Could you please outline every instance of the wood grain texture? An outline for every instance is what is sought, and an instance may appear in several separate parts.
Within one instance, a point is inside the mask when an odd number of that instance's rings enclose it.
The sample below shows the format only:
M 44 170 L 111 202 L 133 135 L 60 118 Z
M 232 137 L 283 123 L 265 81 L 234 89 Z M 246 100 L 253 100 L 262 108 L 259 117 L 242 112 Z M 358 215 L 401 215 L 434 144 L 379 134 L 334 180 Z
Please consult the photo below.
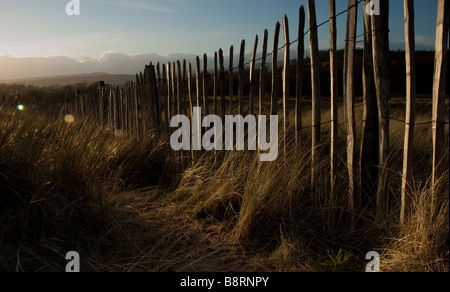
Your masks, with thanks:
M 311 184 L 313 192 L 315 192 L 316 182 L 317 184 L 318 168 L 320 157 L 319 147 L 321 142 L 321 103 L 320 80 L 320 65 L 319 54 L 318 35 L 316 15 L 315 0 L 308 0 L 308 7 L 309 29 L 310 30 L 309 35 L 311 58 L 311 68 L 312 100 L 312 154 L 311 152 L 312 162 Z
M 379 120 L 379 169 L 377 195 L 377 217 L 379 221 L 385 221 L 388 214 L 388 189 L 387 185 L 388 171 L 389 141 L 390 120 L 388 103 L 390 91 L 390 81 L 389 40 L 389 0 L 380 1 L 380 16 L 372 15 L 371 19 L 372 23 L 372 45 L 375 85 L 377 97 Z
M 442 205 L 445 201 L 443 197 L 445 196 L 444 191 L 439 188 L 439 180 L 443 177 L 445 169 L 445 163 L 444 159 L 445 155 L 445 116 L 446 106 L 445 102 L 448 54 L 447 51 L 449 23 L 449 15 L 448 0 L 438 0 L 438 7 L 436 33 L 435 64 L 433 87 L 433 124 L 432 128 L 433 144 L 433 156 L 432 160 L 433 164 L 432 183 L 432 203 L 433 215 L 436 215 Z
M 415 50 L 415 35 L 414 4 L 414 0 L 404 0 L 405 30 L 406 86 L 406 118 L 405 131 L 404 150 L 403 165 L 402 186 L 400 223 L 403 225 L 409 217 L 411 209 L 411 198 L 413 191 L 413 165 L 412 161 L 413 155 L 414 129 L 416 105 L 416 91 Z

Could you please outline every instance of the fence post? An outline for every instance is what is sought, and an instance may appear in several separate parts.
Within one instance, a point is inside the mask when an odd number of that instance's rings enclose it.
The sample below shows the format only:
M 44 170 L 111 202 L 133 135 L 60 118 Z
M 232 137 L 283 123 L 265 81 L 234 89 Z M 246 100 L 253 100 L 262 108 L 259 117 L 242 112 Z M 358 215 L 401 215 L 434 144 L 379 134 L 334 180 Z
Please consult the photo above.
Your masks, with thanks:
M 275 26 L 275 33 L 273 45 L 272 58 L 272 81 L 271 104 L 271 115 L 277 115 L 278 113 L 279 88 L 278 69 L 278 51 L 279 35 L 281 26 L 279 22 L 277 22 Z
M 177 64 L 177 111 L 177 115 L 182 115 L 182 89 L 182 78 L 181 63 L 178 59 Z M 184 151 L 182 148 L 179 153 L 181 153 L 180 154 L 181 161 L 182 165 L 183 170 L 185 166 L 184 159 Z
M 318 35 L 316 16 L 315 0 L 308 0 L 308 7 L 309 25 L 310 33 L 309 33 L 311 57 L 311 71 L 312 93 L 312 154 L 311 152 L 312 160 L 312 166 L 311 181 L 312 191 L 315 192 L 315 187 L 317 182 L 318 166 L 320 157 L 319 156 L 319 148 L 321 137 L 321 103 L 320 80 L 320 63 L 319 58 Z
M 218 102 L 217 98 L 218 98 L 217 94 L 218 88 L 218 54 L 216 51 L 214 54 L 214 81 L 213 79 L 214 87 L 214 94 L 213 92 L 214 98 L 214 115 L 217 115 L 218 113 Z
M 289 24 L 287 15 L 284 15 L 282 21 L 284 41 L 284 55 L 283 78 L 283 106 L 284 128 L 284 134 L 283 139 L 284 151 L 285 159 L 287 155 L 287 139 L 288 133 L 289 111 L 289 99 L 290 95 L 289 88 L 290 51 L 290 47 Z
M 445 167 L 444 154 L 445 156 L 445 142 L 444 138 L 445 124 L 445 115 L 446 105 L 445 101 L 446 89 L 447 59 L 447 48 L 449 24 L 449 19 L 448 0 L 438 0 L 438 7 L 437 24 L 436 33 L 435 66 L 433 90 L 433 161 L 432 186 L 432 212 L 433 216 L 439 212 L 440 206 L 444 201 L 442 197 L 444 192 L 438 187 L 439 181 L 444 173 Z
M 148 80 L 144 80 L 143 74 L 141 70 L 139 77 L 139 95 L 138 95 L 140 107 L 140 118 L 141 126 L 140 130 L 143 135 L 142 136 L 144 137 L 146 130 L 147 125 L 146 123 L 146 119 L 148 116 L 147 106 L 147 102 L 150 102 L 150 106 L 149 109 L 151 113 L 155 113 L 155 109 L 151 107 L 153 107 L 153 96 L 151 96 L 147 89 L 149 85 Z M 153 126 L 155 125 L 154 114 L 149 114 L 152 121 Z M 150 66 L 152 66 L 152 63 L 150 63 Z
M 234 115 L 234 82 L 233 77 L 234 79 L 233 72 L 233 66 L 234 60 L 233 62 L 234 52 L 234 47 L 232 46 L 230 47 L 229 66 L 229 113 L 230 115 Z
M 156 126 L 158 130 L 159 134 L 161 130 L 161 108 L 159 96 L 159 91 L 157 85 L 157 81 L 155 71 L 155 66 L 151 64 L 150 69 L 150 81 L 149 79 L 150 93 L 151 95 L 155 101 L 156 121 Z
M 244 71 L 245 44 L 245 40 L 242 40 L 240 48 L 239 69 L 239 114 L 243 116 L 244 109 L 244 105 L 243 101 L 244 101 L 245 78 L 244 74 L 245 70 Z
M 404 146 L 403 169 L 402 184 L 401 207 L 401 213 L 400 220 L 401 224 L 404 224 L 410 213 L 413 177 L 412 168 L 413 143 L 414 139 L 414 128 L 416 103 L 416 84 L 415 61 L 415 39 L 414 0 L 404 0 L 405 28 L 405 41 L 406 75 L 406 113 L 405 136 Z
M 220 92 L 221 100 L 221 118 L 223 122 L 225 119 L 225 103 L 226 105 L 225 96 L 225 85 L 226 87 L 225 75 L 224 62 L 223 51 L 221 48 L 219 51 L 219 62 L 220 66 L 219 81 Z M 222 135 L 222 145 L 225 145 L 225 135 Z
M 387 181 L 388 170 L 387 166 L 389 151 L 389 128 L 390 122 L 388 102 L 390 86 L 390 78 L 389 73 L 390 69 L 389 54 L 389 0 L 380 1 L 380 15 L 372 15 L 372 29 L 373 33 L 372 40 L 372 47 L 374 71 L 375 85 L 377 97 L 379 116 L 379 144 L 380 148 L 379 153 L 379 169 L 377 195 L 377 219 L 383 222 L 387 215 L 388 190 Z
M 336 0 L 329 0 L 330 28 L 330 75 L 331 111 L 331 117 L 330 160 L 330 173 L 331 177 L 330 202 L 332 204 L 334 200 L 338 159 L 337 156 L 337 151 L 338 121 L 338 82 L 337 57 L 337 36 L 336 13 Z
M 172 62 L 172 88 L 173 104 L 172 102 L 173 110 L 172 109 L 173 113 L 174 116 L 178 114 L 177 108 L 178 109 L 177 90 L 177 79 L 176 62 Z
M 219 62 L 220 66 L 219 81 L 220 92 L 221 100 L 221 118 L 223 122 L 225 119 L 225 106 L 226 102 L 225 83 L 225 75 L 224 62 L 223 51 L 221 48 L 219 51 Z
M 161 72 L 160 63 L 158 62 L 156 66 L 156 74 L 157 82 L 156 82 L 158 90 L 158 94 L 160 98 L 160 115 L 162 125 L 164 120 L 164 128 L 166 122 L 164 117 L 165 113 L 165 100 L 164 87 L 161 76 Z M 163 113 L 164 110 L 164 114 Z
M 167 72 L 167 109 L 169 120 L 169 128 L 170 126 L 170 120 L 171 118 L 174 114 L 172 110 L 172 99 L 173 101 L 172 92 L 172 84 L 171 80 L 172 80 L 171 66 L 170 62 L 166 64 Z
M 177 61 L 177 87 L 176 85 L 177 91 L 177 114 L 180 115 L 182 114 L 182 93 L 181 95 L 182 89 L 182 79 L 181 62 L 179 61 Z
M 191 118 L 192 122 L 194 119 L 194 115 L 193 110 L 194 106 L 194 102 L 192 94 L 192 65 L 190 62 L 188 65 L 188 78 L 187 76 L 188 84 L 188 93 L 190 109 Z M 191 128 L 191 145 L 190 143 L 191 148 L 191 152 L 192 164 L 195 164 L 195 153 L 193 148 L 194 132 L 194 126 L 192 123 Z
M 363 121 L 363 135 L 361 139 L 360 168 L 360 189 L 364 207 L 368 207 L 376 196 L 377 189 L 378 173 L 379 141 L 378 109 L 376 92 L 374 80 L 373 55 L 372 52 L 372 28 L 370 15 L 364 12 L 364 30 L 365 34 L 364 39 L 363 68 Z M 366 11 L 367 5 L 371 5 L 371 0 L 365 0 L 364 5 L 364 11 Z
M 250 114 L 254 116 L 255 111 L 254 106 L 254 89 L 255 77 L 254 79 L 255 74 L 255 70 L 256 56 L 258 44 L 258 35 L 256 35 L 253 48 L 252 55 L 250 63 L 250 71 L 249 75 L 250 87 L 249 97 L 250 101 Z
M 207 116 L 209 115 L 209 111 L 208 92 L 207 77 L 208 73 L 207 64 L 208 60 L 207 59 L 207 54 L 204 54 L 203 59 L 203 105 L 205 116 Z
M 196 87 L 197 99 L 196 101 L 197 107 L 201 107 L 201 93 L 200 74 L 200 58 L 196 56 Z M 201 136 L 202 132 L 202 128 L 201 126 L 202 120 L 202 115 L 201 115 L 198 120 L 198 124 L 192 126 L 196 127 L 198 135 L 198 141 L 197 139 L 196 144 L 201 150 L 202 140 Z M 195 120 L 194 118 L 193 116 L 193 120 Z
M 262 58 L 261 63 L 260 76 L 259 103 L 259 115 L 263 115 L 264 113 L 264 103 L 265 85 L 266 65 L 267 54 L 268 38 L 268 31 L 267 29 L 264 31 L 263 40 Z
M 186 59 L 183 59 L 183 68 L 182 87 L 182 113 L 186 115 L 189 113 L 189 109 L 187 109 L 187 103 L 186 99 L 187 97 L 186 93 L 187 89 L 187 64 Z
M 355 58 L 356 40 L 357 18 L 357 0 L 349 0 L 349 7 L 351 7 L 348 13 L 349 29 L 349 34 L 347 42 L 349 43 L 348 48 L 347 64 L 348 64 L 346 83 L 347 82 L 346 96 L 347 124 L 347 161 L 349 180 L 349 208 L 353 211 L 359 208 L 359 199 L 356 180 L 357 173 L 356 170 L 357 161 L 356 156 L 356 132 L 355 125 L 354 102 L 355 98 L 354 69 Z
M 165 121 L 165 127 L 168 134 L 170 130 L 170 119 L 169 100 L 167 80 L 167 73 L 166 66 L 164 63 L 162 66 L 162 77 L 161 84 L 162 92 L 162 96 L 164 100 Z
M 304 41 L 305 31 L 304 33 L 305 25 L 305 12 L 303 4 L 299 11 L 299 22 L 298 39 L 297 62 L 296 90 L 296 95 L 295 118 L 295 137 L 296 149 L 299 150 L 301 139 L 302 119 L 302 110 L 303 88 L 303 75 L 304 53 Z
M 143 134 L 145 135 L 147 124 L 147 118 L 150 118 L 153 127 L 155 125 L 154 114 L 153 102 L 153 98 L 148 90 L 149 86 L 148 80 L 145 79 L 141 70 L 139 77 L 139 94 L 138 96 L 140 105 L 140 109 L 141 129 Z M 146 66 L 147 70 L 149 70 L 149 66 Z M 150 116 L 148 115 L 150 111 Z M 150 106 L 147 104 L 150 103 Z

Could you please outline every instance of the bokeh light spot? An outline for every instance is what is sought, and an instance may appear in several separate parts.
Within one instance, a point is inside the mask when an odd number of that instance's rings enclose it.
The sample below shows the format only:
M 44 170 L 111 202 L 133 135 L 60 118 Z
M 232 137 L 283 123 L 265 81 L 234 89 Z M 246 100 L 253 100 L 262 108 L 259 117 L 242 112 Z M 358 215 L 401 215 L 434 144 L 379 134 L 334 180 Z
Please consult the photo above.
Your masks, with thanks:
M 75 117 L 73 115 L 69 114 L 64 117 L 64 121 L 69 124 L 73 123 L 75 121 Z

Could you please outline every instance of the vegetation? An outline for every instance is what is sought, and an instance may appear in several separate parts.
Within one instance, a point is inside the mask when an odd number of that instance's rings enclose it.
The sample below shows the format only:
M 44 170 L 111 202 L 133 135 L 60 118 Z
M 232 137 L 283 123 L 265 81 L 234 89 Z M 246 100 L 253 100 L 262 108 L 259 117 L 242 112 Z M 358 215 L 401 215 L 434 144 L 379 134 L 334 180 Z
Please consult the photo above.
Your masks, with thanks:
M 179 155 L 170 148 L 168 137 L 149 132 L 144 141 L 117 136 L 93 123 L 79 120 L 71 124 L 30 109 L 20 112 L 10 107 L 0 105 L 0 250 L 0 271 L 63 271 L 66 263 L 65 254 L 73 249 L 81 254 L 82 271 L 365 271 L 365 254 L 371 250 L 381 253 L 381 271 L 449 271 L 449 220 L 448 195 L 438 216 L 430 217 L 431 202 L 428 180 L 431 174 L 431 126 L 418 126 L 416 130 L 415 159 L 414 209 L 410 220 L 403 226 L 399 226 L 399 214 L 404 124 L 395 122 L 391 125 L 390 192 L 390 219 L 382 223 L 376 222 L 372 209 L 360 210 L 358 214 L 350 214 L 347 207 L 347 174 L 345 164 L 341 166 L 335 194 L 330 198 L 328 139 L 329 125 L 324 126 L 320 182 L 314 194 L 310 189 L 310 136 L 307 130 L 303 132 L 303 147 L 295 152 L 292 140 L 287 154 L 280 153 L 278 161 L 261 163 L 254 152 L 237 152 L 205 153 L 194 165 L 182 166 Z M 392 115 L 403 118 L 403 100 L 391 101 Z M 429 102 L 425 101 L 417 121 L 430 121 Z M 344 162 L 346 139 L 341 130 L 339 154 Z M 440 181 L 442 189 L 449 193 L 448 171 Z M 309 125 L 309 114 L 305 105 L 304 125 Z M 324 120 L 328 120 L 329 109 L 323 109 Z M 355 215 L 359 220 L 355 227 L 351 222 Z M 355 111 L 361 115 L 361 104 Z

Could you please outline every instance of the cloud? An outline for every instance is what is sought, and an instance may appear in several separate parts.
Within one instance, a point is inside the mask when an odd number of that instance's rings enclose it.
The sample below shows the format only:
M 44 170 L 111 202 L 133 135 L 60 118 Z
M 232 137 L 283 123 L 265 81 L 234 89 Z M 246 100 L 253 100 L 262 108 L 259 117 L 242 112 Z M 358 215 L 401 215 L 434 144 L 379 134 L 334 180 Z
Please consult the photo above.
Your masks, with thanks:
M 434 48 L 435 46 L 435 36 L 433 35 L 425 35 L 417 34 L 415 37 L 416 41 L 416 45 L 423 47 Z
M 148 2 L 129 0 L 124 0 L 122 1 L 118 1 L 108 2 L 108 4 L 115 6 L 131 8 L 144 10 L 156 12 L 171 13 L 178 13 L 178 10 L 175 9 L 167 4 L 167 1 L 159 1 L 161 0 L 146 1 Z
M 11 56 L 0 56 L 0 80 L 19 79 L 25 78 L 80 74 L 99 72 L 103 72 L 113 74 L 134 74 L 144 69 L 145 65 L 151 62 L 155 64 L 159 63 L 163 64 L 185 59 L 189 62 L 195 62 L 196 55 L 184 54 L 172 54 L 164 56 L 156 54 L 142 54 L 130 55 L 117 52 L 107 52 L 102 54 L 97 58 L 86 58 L 78 60 L 63 56 L 57 57 L 40 57 L 18 58 Z

